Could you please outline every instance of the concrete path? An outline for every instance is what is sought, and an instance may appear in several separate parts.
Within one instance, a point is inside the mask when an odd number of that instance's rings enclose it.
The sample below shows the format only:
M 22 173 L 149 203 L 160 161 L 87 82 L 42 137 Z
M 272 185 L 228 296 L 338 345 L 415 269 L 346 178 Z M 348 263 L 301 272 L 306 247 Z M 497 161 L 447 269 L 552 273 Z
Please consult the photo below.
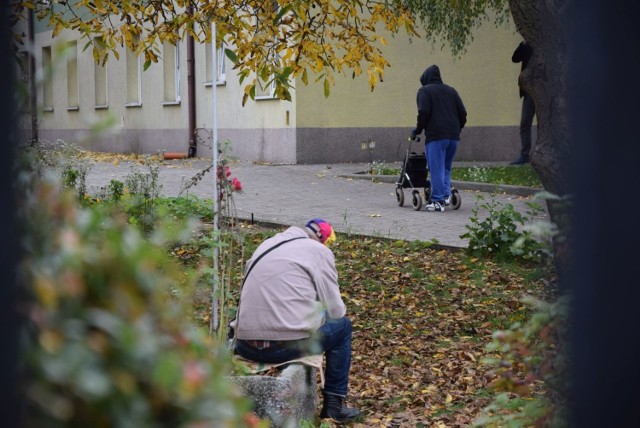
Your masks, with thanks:
M 340 232 L 406 240 L 437 241 L 441 246 L 465 248 L 468 241 L 459 237 L 466 232 L 479 196 L 485 197 L 485 202 L 492 201 L 492 186 L 486 187 L 465 183 L 453 183 L 460 191 L 462 204 L 459 210 L 451 210 L 441 213 L 414 210 L 411 201 L 411 189 L 405 189 L 405 205 L 399 207 L 395 195 L 397 177 L 389 177 L 375 183 L 358 172 L 366 171 L 366 164 L 298 165 L 263 165 L 240 161 L 231 166 L 232 177 L 237 177 L 242 183 L 244 192 L 233 194 L 238 218 L 282 225 L 301 224 L 314 217 L 325 218 Z M 211 159 L 165 161 L 160 168 L 159 179 L 162 185 L 162 194 L 166 196 L 178 196 L 184 183 L 211 164 Z M 87 179 L 87 188 L 92 192 L 105 185 L 112 179 L 123 179 L 131 170 L 131 164 L 122 161 L 118 166 L 111 163 L 96 163 L 89 172 Z M 495 200 L 502 204 L 512 204 L 517 211 L 529 216 L 527 202 L 535 201 L 532 196 L 521 196 L 535 193 L 528 189 L 514 188 L 507 193 L 495 193 Z M 190 188 L 188 193 L 206 198 L 213 198 L 213 174 L 208 172 L 198 184 Z M 487 215 L 482 209 L 479 214 L 482 219 Z M 546 211 L 537 219 L 547 219 Z M 536 202 L 544 207 L 542 201 Z

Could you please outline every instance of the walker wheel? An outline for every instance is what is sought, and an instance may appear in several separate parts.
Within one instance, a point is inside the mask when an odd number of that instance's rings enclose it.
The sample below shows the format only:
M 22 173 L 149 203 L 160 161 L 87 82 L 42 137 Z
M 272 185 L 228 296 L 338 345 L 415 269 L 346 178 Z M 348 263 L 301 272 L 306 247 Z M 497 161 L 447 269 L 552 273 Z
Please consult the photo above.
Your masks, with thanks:
M 399 206 L 402 207 L 404 204 L 404 194 L 403 189 L 398 187 L 397 189 L 396 187 L 396 198 Z
M 451 203 L 452 207 L 454 210 L 458 210 L 460 208 L 461 204 L 461 197 L 458 190 L 456 189 L 452 189 L 451 192 Z
M 412 195 L 412 201 L 414 210 L 419 211 L 422 207 L 422 198 L 419 191 L 417 190 L 413 190 Z

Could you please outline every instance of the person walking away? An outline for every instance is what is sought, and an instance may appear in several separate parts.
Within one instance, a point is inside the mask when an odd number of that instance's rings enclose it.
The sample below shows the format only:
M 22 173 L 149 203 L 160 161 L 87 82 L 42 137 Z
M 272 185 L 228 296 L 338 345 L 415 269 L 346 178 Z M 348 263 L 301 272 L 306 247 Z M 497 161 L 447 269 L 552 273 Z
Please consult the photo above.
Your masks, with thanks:
M 435 64 L 428 67 L 420 77 L 421 86 L 417 94 L 417 126 L 411 132 L 412 141 L 424 131 L 425 135 L 425 152 L 430 173 L 431 191 L 431 200 L 426 206 L 426 211 L 437 212 L 444 212 L 446 206 L 451 204 L 451 175 L 452 165 L 459 141 L 461 131 L 466 123 L 467 117 L 467 112 L 461 98 L 456 90 L 452 87 L 443 83 L 439 67 Z
M 535 104 L 533 99 L 519 84 L 519 93 L 522 100 L 522 105 L 520 127 L 521 149 L 520 156 L 509 164 L 513 165 L 520 165 L 530 163 L 530 155 L 532 144 L 532 125 L 535 114 Z M 512 56 L 512 63 L 521 63 L 521 74 L 527 67 L 533 51 L 530 45 L 526 42 L 522 41 L 515 50 Z
M 346 307 L 341 297 L 334 255 L 329 247 L 336 237 L 331 224 L 317 217 L 308 221 L 304 226 L 292 226 L 261 243 L 248 261 L 236 318 L 231 324 L 235 335 L 235 353 L 252 361 L 278 364 L 308 355 L 325 355 L 325 380 L 321 418 L 330 418 L 339 423 L 351 422 L 362 413 L 357 409 L 346 407 L 351 356 L 352 323 L 346 316 Z

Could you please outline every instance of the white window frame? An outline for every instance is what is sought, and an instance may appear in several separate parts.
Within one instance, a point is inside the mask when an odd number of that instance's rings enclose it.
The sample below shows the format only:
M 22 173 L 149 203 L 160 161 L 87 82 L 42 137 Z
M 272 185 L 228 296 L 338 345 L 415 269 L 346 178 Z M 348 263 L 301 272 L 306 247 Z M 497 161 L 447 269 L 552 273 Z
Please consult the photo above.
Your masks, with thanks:
M 181 103 L 180 88 L 180 50 L 179 43 L 173 46 L 170 42 L 166 42 L 168 46 L 172 46 L 175 50 L 174 61 L 174 86 L 175 96 L 173 100 L 165 99 L 162 103 L 163 106 L 179 105 Z M 165 72 L 164 79 L 168 78 L 167 77 Z M 166 99 L 166 94 L 164 94 L 164 95 Z M 163 50 L 167 47 L 165 46 Z
M 101 109 L 109 109 L 109 97 L 108 72 L 108 68 L 107 62 L 103 65 L 93 59 L 94 69 L 94 109 L 98 110 Z M 98 104 L 98 89 L 104 89 L 104 103 Z M 104 88 L 99 87 L 98 78 L 104 73 Z M 99 40 L 94 40 L 97 46 L 101 46 Z M 98 49 L 104 49 L 104 47 L 98 47 Z
M 225 49 L 225 45 L 223 41 L 219 49 L 218 47 L 216 51 L 217 53 L 217 74 L 216 85 L 222 85 L 226 83 L 226 68 L 225 64 L 226 64 L 225 58 L 226 56 L 224 51 Z
M 226 69 L 225 58 L 226 56 L 224 52 L 225 46 L 223 41 L 220 47 L 216 49 L 217 54 L 216 61 L 217 70 L 216 79 L 216 85 L 221 86 L 226 84 Z M 211 87 L 213 83 L 213 78 L 212 67 L 213 63 L 212 58 L 212 43 L 205 43 L 205 61 L 206 65 L 205 72 L 205 81 L 203 82 L 206 87 Z
M 54 112 L 54 94 L 53 69 L 52 71 L 53 63 L 53 51 L 51 45 L 47 46 L 42 46 L 41 51 L 41 68 L 44 74 L 42 86 L 42 108 L 44 112 Z
M 142 107 L 142 70 L 143 66 L 142 61 L 142 56 L 137 54 L 130 48 L 126 47 L 126 61 L 125 59 L 126 67 L 126 79 L 127 79 L 125 107 Z M 133 67 L 130 63 L 131 60 L 135 61 L 136 92 L 135 99 L 130 98 L 129 88 L 130 82 L 130 71 Z
M 67 111 L 75 111 L 79 110 L 80 89 L 79 82 L 78 52 L 77 49 L 77 41 L 73 40 L 68 42 L 66 54 L 67 70 Z M 70 102 L 70 99 L 73 95 L 74 90 L 75 92 L 75 103 Z M 71 75 L 72 70 L 75 74 L 75 76 Z M 70 69 L 74 66 L 75 71 Z

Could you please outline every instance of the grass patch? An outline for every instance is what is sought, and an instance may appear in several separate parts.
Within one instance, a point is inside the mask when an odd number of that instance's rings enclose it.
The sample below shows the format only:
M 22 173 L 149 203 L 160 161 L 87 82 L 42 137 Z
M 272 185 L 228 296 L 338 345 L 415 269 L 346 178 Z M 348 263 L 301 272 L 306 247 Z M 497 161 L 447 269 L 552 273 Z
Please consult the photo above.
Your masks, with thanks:
M 510 165 L 506 166 L 474 167 L 454 167 L 452 171 L 452 180 L 475 182 L 497 184 L 523 186 L 542 188 L 542 185 L 536 172 L 530 165 Z
M 542 184 L 537 174 L 531 165 L 503 165 L 476 167 L 454 167 L 452 171 L 452 180 L 482 183 L 508 185 L 542 188 Z M 369 171 L 374 175 L 400 175 L 400 168 L 392 167 L 385 165 L 379 165 Z

